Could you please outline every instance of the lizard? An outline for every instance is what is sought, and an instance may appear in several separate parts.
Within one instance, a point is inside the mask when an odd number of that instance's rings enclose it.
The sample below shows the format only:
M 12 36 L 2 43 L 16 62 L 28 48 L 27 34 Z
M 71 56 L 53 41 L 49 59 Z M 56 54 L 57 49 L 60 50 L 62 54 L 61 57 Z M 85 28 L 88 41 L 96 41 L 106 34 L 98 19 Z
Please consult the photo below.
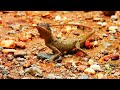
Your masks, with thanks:
M 90 33 L 83 38 L 84 37 L 79 37 L 79 39 L 70 38 L 64 39 L 66 40 L 61 40 L 54 37 L 52 34 L 50 26 L 48 23 L 40 23 L 38 24 L 37 25 L 37 29 L 40 35 L 40 37 L 44 39 L 45 41 L 45 45 L 51 49 L 52 49 L 55 54 L 54 53 L 53 57 L 51 57 L 50 61 L 53 61 L 60 56 L 62 56 L 64 52 L 64 51 L 68 51 L 67 52 L 73 49 L 74 48 L 75 48 L 81 51 L 86 55 L 88 55 L 87 53 L 83 51 L 84 50 L 80 48 L 83 47 L 86 40 L 95 33 L 95 31 L 93 28 L 92 31 Z M 74 24 L 77 26 L 84 26 L 82 25 Z M 72 25 L 70 24 L 65 24 L 68 25 Z

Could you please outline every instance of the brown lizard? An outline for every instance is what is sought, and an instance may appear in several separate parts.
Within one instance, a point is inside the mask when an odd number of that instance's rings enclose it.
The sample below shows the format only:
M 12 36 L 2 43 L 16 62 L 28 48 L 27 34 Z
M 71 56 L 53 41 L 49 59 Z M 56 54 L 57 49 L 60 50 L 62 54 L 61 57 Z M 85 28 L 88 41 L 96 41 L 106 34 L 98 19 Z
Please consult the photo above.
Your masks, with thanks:
M 78 38 L 76 39 L 72 38 L 68 38 L 64 40 L 61 40 L 57 39 L 53 36 L 51 32 L 50 25 L 47 23 L 41 23 L 37 25 L 38 32 L 40 33 L 41 39 L 42 37 L 45 41 L 45 45 L 52 49 L 55 54 L 50 60 L 53 61 L 61 55 L 63 55 L 64 51 L 69 51 L 73 49 L 74 48 L 75 48 L 81 51 L 85 54 L 87 55 L 87 53 L 83 51 L 84 50 L 80 48 L 83 47 L 85 42 L 89 37 L 95 33 L 95 30 L 92 30 L 87 36 L 83 38 L 84 37 L 80 37 L 78 40 Z M 77 26 L 82 26 L 84 25 L 80 25 L 74 24 Z M 70 24 L 65 24 L 68 25 L 72 25 Z

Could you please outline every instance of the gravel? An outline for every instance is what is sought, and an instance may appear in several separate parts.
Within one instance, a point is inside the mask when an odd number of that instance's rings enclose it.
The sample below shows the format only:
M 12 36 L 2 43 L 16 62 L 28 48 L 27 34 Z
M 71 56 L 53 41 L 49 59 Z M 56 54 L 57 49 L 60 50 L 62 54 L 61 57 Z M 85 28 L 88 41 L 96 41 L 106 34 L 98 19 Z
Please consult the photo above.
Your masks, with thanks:
M 2 74 L 6 74 L 7 75 L 8 74 L 8 70 L 2 70 Z
M 17 56 L 16 60 L 21 62 L 25 60 L 24 58 L 18 57 Z
M 93 64 L 95 65 L 92 65 L 89 67 L 96 71 L 101 71 L 101 69 L 99 65 Z

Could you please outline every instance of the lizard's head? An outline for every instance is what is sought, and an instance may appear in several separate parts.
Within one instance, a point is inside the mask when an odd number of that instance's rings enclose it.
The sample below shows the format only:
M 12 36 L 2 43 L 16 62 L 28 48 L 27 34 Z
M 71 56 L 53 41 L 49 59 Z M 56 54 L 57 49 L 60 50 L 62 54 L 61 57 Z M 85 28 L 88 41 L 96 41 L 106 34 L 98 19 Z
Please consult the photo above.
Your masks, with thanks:
M 37 28 L 39 33 L 40 33 L 41 38 L 45 38 L 44 39 L 51 37 L 52 34 L 51 33 L 50 25 L 47 23 L 39 23 L 38 25 L 37 23 Z

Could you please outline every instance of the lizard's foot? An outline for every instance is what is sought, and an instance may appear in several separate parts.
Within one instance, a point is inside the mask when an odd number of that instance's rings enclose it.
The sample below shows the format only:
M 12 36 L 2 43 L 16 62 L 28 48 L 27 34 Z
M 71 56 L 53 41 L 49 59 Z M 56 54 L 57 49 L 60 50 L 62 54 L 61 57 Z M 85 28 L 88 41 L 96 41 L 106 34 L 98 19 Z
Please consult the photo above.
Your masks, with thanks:
M 55 62 L 60 63 L 61 63 L 62 59 L 62 56 L 54 57 L 54 56 L 50 58 L 49 61 L 52 62 L 57 63 Z
M 62 56 L 59 56 L 58 58 L 54 60 L 54 62 L 61 63 L 62 61 Z

